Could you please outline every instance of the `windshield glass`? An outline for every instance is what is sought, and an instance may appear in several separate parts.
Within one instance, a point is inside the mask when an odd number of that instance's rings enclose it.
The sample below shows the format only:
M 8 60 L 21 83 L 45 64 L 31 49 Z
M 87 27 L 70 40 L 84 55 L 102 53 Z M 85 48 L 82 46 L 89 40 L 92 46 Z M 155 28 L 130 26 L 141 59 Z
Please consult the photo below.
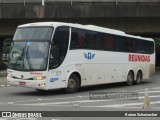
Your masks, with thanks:
M 47 58 L 48 54 L 49 42 L 14 42 L 14 44 L 10 53 L 9 58 L 9 62 L 8 67 L 9 69 L 25 71 L 29 71 L 42 70 L 46 70 L 47 66 Z
M 13 39 L 13 42 L 11 47 L 11 51 L 9 56 L 9 60 L 8 67 L 10 69 L 24 71 L 40 71 L 45 70 L 47 69 L 48 57 L 48 53 L 51 39 L 53 31 L 53 27 L 48 27 L 42 26 L 44 27 L 29 27 L 19 28 L 17 29 Z
M 51 27 L 25 27 L 23 28 L 19 28 L 17 29 L 15 34 L 13 40 L 50 40 L 52 35 L 53 28 Z

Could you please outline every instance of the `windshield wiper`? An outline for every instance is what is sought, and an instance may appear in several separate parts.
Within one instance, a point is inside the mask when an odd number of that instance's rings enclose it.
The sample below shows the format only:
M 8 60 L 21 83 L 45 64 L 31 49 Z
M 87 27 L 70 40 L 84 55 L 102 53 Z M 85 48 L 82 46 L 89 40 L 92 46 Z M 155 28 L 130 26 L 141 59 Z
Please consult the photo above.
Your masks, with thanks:
M 32 70 L 33 70 L 33 66 L 30 61 L 28 53 L 29 45 L 27 46 L 26 55 L 26 59 L 28 63 L 29 69 Z

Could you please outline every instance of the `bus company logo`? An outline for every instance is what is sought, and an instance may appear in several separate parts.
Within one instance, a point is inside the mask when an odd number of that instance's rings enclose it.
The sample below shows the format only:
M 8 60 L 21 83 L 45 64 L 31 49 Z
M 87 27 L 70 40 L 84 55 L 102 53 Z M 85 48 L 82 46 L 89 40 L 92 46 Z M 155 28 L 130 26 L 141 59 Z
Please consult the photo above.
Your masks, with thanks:
M 50 82 L 54 82 L 59 80 L 59 78 L 50 78 Z
M 84 53 L 84 57 L 89 60 L 93 59 L 95 56 L 95 54 L 93 54 L 90 52 L 86 53 Z
M 42 73 L 36 72 L 30 72 L 31 75 L 42 75 Z
M 26 46 L 31 46 L 32 43 L 30 42 L 25 43 L 28 45 Z

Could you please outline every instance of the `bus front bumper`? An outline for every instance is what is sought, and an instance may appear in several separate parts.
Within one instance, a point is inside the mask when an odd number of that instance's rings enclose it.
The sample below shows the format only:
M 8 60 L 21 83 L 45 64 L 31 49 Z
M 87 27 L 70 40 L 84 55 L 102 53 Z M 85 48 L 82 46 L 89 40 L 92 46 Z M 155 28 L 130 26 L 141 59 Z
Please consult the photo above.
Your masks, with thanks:
M 15 86 L 24 87 L 38 89 L 43 90 L 47 90 L 45 80 L 21 80 L 17 79 L 7 78 L 7 84 L 11 86 Z

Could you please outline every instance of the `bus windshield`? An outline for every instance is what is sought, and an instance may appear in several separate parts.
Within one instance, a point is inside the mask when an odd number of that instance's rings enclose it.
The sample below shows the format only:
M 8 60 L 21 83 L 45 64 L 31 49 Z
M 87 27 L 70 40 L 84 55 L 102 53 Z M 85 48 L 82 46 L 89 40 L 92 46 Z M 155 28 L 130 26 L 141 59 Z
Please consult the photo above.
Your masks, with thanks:
M 25 71 L 44 70 L 46 69 L 47 65 L 48 50 L 49 46 L 49 42 L 14 42 L 14 45 L 10 53 L 9 58 L 10 58 L 9 61 L 8 67 L 9 69 Z
M 26 27 L 22 28 L 19 28 L 17 29 L 15 34 L 13 40 L 17 40 L 15 41 L 20 40 L 50 40 L 52 35 L 53 29 L 52 27 Z
M 43 27 L 37 28 L 39 27 L 34 28 L 32 27 L 30 28 L 26 27 L 28 28 L 23 28 L 17 29 L 17 30 L 13 39 L 13 42 L 11 47 L 11 51 L 9 57 L 9 61 L 8 68 L 10 69 L 24 71 L 39 71 L 46 70 L 47 68 L 48 58 L 48 54 L 50 42 L 52 34 L 52 30 L 53 31 L 51 27 L 46 28 L 48 27 L 42 28 Z

